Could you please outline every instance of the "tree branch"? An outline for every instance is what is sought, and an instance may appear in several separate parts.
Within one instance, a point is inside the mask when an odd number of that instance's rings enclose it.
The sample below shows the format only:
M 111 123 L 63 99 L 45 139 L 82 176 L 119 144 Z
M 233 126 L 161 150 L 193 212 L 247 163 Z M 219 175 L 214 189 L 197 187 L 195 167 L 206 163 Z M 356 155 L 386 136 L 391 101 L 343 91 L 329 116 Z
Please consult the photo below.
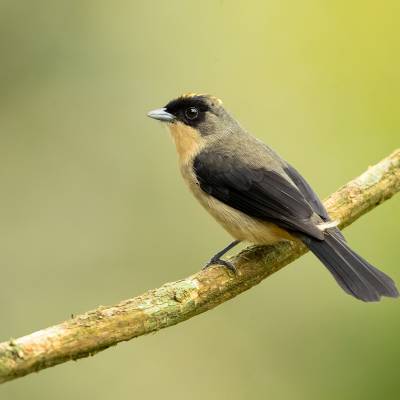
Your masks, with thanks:
M 174 325 L 213 308 L 250 288 L 299 257 L 308 250 L 299 242 L 280 242 L 272 246 L 252 246 L 247 248 L 233 258 L 239 274 L 235 275 L 220 267 L 213 267 L 172 283 L 167 283 L 160 287 L 110 307 L 103 306 L 59 324 L 17 339 L 0 343 L 0 383 L 8 381 L 70 360 L 74 360 L 94 354 L 118 343 Z M 367 212 L 391 197 L 400 190 L 400 148 L 394 153 L 330 196 L 325 202 L 327 208 L 332 218 L 339 221 L 341 227 L 345 227 Z

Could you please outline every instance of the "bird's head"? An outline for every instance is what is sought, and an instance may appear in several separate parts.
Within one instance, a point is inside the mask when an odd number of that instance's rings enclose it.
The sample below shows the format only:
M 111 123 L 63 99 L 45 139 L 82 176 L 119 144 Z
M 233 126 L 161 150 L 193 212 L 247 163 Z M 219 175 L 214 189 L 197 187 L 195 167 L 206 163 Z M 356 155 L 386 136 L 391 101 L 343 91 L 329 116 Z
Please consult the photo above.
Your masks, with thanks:
M 186 163 L 193 159 L 203 148 L 211 144 L 217 139 L 230 134 L 235 131 L 240 131 L 238 124 L 223 107 L 222 101 L 215 97 L 210 95 L 189 93 L 181 96 L 169 102 L 165 107 L 149 112 L 147 116 L 166 123 L 175 142 L 179 157 L 181 162 Z
M 228 128 L 234 121 L 224 108 L 221 100 L 213 96 L 205 94 L 187 93 L 171 101 L 162 108 L 154 110 L 148 113 L 149 117 L 169 124 L 170 129 L 174 129 L 174 125 L 178 125 L 182 128 L 187 127 L 191 131 L 195 130 L 197 134 L 203 137 L 209 136 L 214 134 L 221 133 Z

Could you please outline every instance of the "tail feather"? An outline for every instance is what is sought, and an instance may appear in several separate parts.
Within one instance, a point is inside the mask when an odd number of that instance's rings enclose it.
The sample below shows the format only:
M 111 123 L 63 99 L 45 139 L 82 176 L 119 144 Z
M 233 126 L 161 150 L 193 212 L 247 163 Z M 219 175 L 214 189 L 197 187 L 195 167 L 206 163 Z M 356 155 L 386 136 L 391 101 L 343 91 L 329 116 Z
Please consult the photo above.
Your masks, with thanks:
M 335 228 L 325 231 L 325 240 L 319 240 L 308 237 L 303 237 L 302 240 L 327 268 L 341 287 L 349 294 L 365 302 L 379 301 L 381 296 L 392 297 L 399 297 L 399 293 L 392 279 L 381 271 L 373 266 L 353 251 L 342 238 L 339 229 Z

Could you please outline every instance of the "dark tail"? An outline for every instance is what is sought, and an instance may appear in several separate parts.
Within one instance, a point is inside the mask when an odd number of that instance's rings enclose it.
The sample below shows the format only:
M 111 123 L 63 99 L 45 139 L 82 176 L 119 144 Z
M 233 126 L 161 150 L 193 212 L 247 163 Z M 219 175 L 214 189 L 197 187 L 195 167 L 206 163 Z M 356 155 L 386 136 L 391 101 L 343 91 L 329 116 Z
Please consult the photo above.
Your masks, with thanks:
M 307 237 L 302 237 L 303 241 L 307 246 L 320 260 L 328 269 L 332 274 L 340 286 L 349 294 L 363 301 L 370 302 L 379 301 L 381 296 L 392 297 L 398 297 L 399 293 L 392 279 L 388 276 L 370 264 L 354 252 L 346 243 L 339 230 L 336 228 L 325 231 L 325 240 L 319 240 Z

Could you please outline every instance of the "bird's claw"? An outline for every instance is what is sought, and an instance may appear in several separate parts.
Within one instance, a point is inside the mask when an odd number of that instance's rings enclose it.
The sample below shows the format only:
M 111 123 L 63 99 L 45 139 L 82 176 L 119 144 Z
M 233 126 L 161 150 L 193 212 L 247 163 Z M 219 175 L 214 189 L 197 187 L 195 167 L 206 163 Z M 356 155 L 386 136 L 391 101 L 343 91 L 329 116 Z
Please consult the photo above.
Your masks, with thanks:
M 220 259 L 221 258 L 213 258 L 203 267 L 203 271 L 204 270 L 214 265 L 219 265 L 224 267 L 236 274 L 237 272 L 237 270 L 234 264 L 228 261 Z

